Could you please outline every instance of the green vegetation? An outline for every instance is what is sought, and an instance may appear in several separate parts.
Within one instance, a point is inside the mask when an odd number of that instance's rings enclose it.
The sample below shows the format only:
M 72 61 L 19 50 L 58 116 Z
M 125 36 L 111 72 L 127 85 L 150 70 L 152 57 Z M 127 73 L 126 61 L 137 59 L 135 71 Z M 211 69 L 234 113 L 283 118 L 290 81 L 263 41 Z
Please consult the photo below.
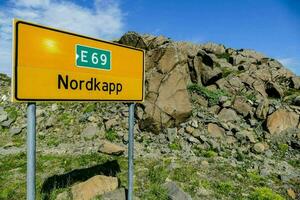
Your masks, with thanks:
M 149 189 L 150 190 L 144 191 L 146 192 L 142 195 L 142 199 L 149 200 L 168 200 L 169 198 L 168 199 L 168 194 L 166 189 L 160 185 L 156 184 L 150 184 Z
M 116 140 L 117 138 L 117 133 L 112 129 L 108 129 L 110 130 L 106 131 L 105 136 L 106 139 L 112 142 Z
M 8 114 L 9 119 L 13 119 L 11 120 L 15 121 L 18 115 L 18 112 L 16 107 L 11 106 L 7 108 L 6 111 Z
M 225 53 L 215 55 L 220 59 L 222 59 L 223 58 L 227 60 L 228 63 L 229 61 L 229 59 L 231 55 L 229 53 L 225 52 Z
M 223 182 L 217 182 L 216 186 L 215 186 L 219 193 L 223 194 L 227 194 L 233 191 L 234 189 L 234 187 L 232 183 L 233 182 L 227 181 Z
M 168 173 L 165 168 L 166 167 L 162 166 L 156 165 L 158 166 L 151 165 L 149 169 L 148 176 L 147 176 L 150 182 L 158 184 L 160 184 L 164 183 L 166 178 L 167 178 L 168 174 Z
M 94 111 L 95 111 L 96 107 L 96 103 L 89 103 L 88 105 L 87 103 L 83 111 L 85 113 L 90 113 Z
M 232 69 L 227 67 L 223 67 L 225 68 L 222 68 L 222 77 L 224 78 L 231 74 L 232 74 L 236 71 Z
M 70 125 L 73 119 L 73 117 L 70 113 L 64 112 L 58 117 L 59 122 L 60 121 L 65 125 Z
M 264 178 L 257 173 L 259 172 L 248 172 L 247 175 L 251 181 L 255 182 L 258 184 L 256 185 L 264 186 L 265 182 L 265 178 Z
M 136 158 L 135 163 L 135 176 L 134 189 L 135 195 L 141 199 L 150 200 L 167 199 L 167 192 L 164 186 L 167 179 L 171 180 L 176 182 L 178 186 L 191 195 L 195 199 L 200 199 L 197 195 L 199 188 L 206 190 L 212 199 L 248 199 L 242 194 L 250 194 L 250 200 L 282 200 L 285 194 L 286 190 L 278 190 L 278 188 L 283 188 L 284 183 L 280 182 L 276 178 L 267 180 L 271 182 L 272 188 L 265 188 L 266 182 L 265 177 L 261 177 L 257 172 L 247 172 L 248 165 L 236 167 L 222 161 L 214 162 L 214 158 L 210 158 L 209 168 L 201 167 L 200 162 L 189 162 L 179 159 L 177 160 L 165 158 L 150 160 L 148 159 Z M 55 175 L 66 174 L 74 170 L 78 170 L 100 165 L 109 161 L 116 160 L 119 165 L 121 170 L 117 175 L 121 183 L 121 187 L 127 187 L 127 160 L 125 157 L 107 156 L 100 154 L 94 153 L 83 155 L 45 155 L 37 153 L 37 199 L 41 199 L 44 194 L 41 191 L 42 186 L 46 179 Z M 5 156 L 0 157 L 0 171 L 5 173 L 0 173 L 0 199 L 8 199 L 13 200 L 22 199 L 26 194 L 26 153 L 21 154 Z M 54 187 L 50 194 L 49 199 L 54 200 L 58 194 L 65 191 L 69 192 L 72 185 L 67 185 L 63 188 L 58 188 Z M 238 179 L 235 177 L 238 172 L 242 177 Z M 291 183 L 297 188 L 298 183 Z M 272 191 L 278 191 L 282 196 Z
M 280 152 L 282 155 L 283 156 L 289 149 L 289 148 L 288 144 L 284 143 L 280 143 L 282 144 L 278 144 L 278 148 Z
M 215 91 L 210 90 L 203 86 L 199 86 L 198 84 L 193 84 L 187 87 L 190 92 L 194 92 L 202 96 L 208 100 L 209 101 L 209 105 L 212 106 L 218 104 L 219 98 L 222 96 L 229 96 L 229 94 L 223 90 L 219 89 L 213 90 Z
M 193 148 L 193 152 L 194 152 L 196 156 L 201 157 L 212 158 L 217 156 L 218 154 L 213 150 L 205 150 L 197 148 L 197 146 L 194 146 Z
M 288 88 L 288 89 L 284 91 L 284 97 L 283 101 L 290 104 L 292 103 L 295 97 L 300 96 L 300 91 L 297 89 L 292 88 Z
M 181 150 L 182 148 L 178 140 L 177 140 L 173 141 L 173 142 L 168 144 L 169 148 L 172 150 Z
M 165 166 L 161 165 L 157 165 L 157 163 L 151 163 L 148 172 L 147 176 L 146 174 L 147 179 L 146 183 L 147 185 L 146 190 L 142 195 L 142 199 L 151 200 L 168 200 L 168 196 L 166 188 L 163 187 L 163 183 L 164 183 L 168 175 L 168 171 L 166 170 Z
M 253 192 L 252 192 L 249 198 L 251 200 L 284 200 L 284 198 L 280 195 L 274 192 L 270 189 L 265 187 L 260 187 L 262 188 L 258 188 Z
M 216 152 L 212 150 L 210 150 L 202 152 L 202 154 L 204 157 L 211 158 L 217 156 L 217 153 Z

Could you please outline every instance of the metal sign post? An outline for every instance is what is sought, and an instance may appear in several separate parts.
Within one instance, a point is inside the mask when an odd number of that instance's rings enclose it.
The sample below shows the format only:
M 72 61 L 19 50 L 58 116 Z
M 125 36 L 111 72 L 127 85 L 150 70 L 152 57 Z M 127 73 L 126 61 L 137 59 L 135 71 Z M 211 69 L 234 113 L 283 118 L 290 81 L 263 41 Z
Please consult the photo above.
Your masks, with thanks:
M 35 200 L 35 186 L 36 178 L 35 180 L 36 162 L 36 104 L 34 103 L 28 103 L 27 110 L 27 200 Z
M 134 158 L 134 111 L 135 105 L 136 104 L 133 103 L 129 104 L 129 129 L 128 138 L 129 142 L 128 147 L 128 198 L 126 199 L 131 200 L 133 199 L 133 182 L 134 164 L 133 162 Z

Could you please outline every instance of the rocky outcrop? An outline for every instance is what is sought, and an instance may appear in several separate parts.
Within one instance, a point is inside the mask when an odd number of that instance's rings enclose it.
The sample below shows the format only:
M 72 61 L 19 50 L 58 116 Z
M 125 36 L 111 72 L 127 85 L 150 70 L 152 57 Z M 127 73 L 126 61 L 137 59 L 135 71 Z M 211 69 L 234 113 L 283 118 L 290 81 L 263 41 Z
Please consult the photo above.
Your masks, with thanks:
M 209 101 L 209 95 L 203 93 L 197 96 L 193 94 L 191 96 L 187 88 L 192 84 L 211 90 L 222 91 L 233 97 L 231 101 L 223 102 L 222 107 L 217 109 L 222 111 L 218 114 L 221 121 L 237 121 L 243 118 L 250 117 L 253 124 L 255 120 L 265 120 L 269 112 L 270 104 L 268 98 L 281 99 L 288 99 L 288 90 L 299 88 L 299 78 L 282 66 L 279 62 L 253 50 L 243 49 L 237 50 L 213 43 L 209 43 L 198 45 L 182 42 L 175 42 L 162 36 L 140 35 L 133 32 L 129 32 L 120 39 L 119 43 L 145 49 L 146 53 L 146 95 L 145 102 L 140 106 L 139 125 L 142 130 L 150 130 L 157 133 L 167 127 L 174 127 L 185 121 L 191 116 L 192 110 L 192 102 L 200 102 L 199 105 L 215 106 L 209 110 L 216 111 L 216 105 L 210 103 L 206 105 L 205 101 Z

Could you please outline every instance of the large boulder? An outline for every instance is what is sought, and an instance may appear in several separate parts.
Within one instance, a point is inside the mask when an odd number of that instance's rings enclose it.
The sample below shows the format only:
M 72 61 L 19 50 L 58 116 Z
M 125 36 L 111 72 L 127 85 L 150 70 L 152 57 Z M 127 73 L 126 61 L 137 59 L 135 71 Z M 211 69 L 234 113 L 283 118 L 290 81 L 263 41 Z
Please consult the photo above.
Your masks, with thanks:
M 225 53 L 225 49 L 224 45 L 213 43 L 210 42 L 202 45 L 201 44 L 201 48 L 207 52 L 208 53 L 220 54 L 224 54 Z
M 188 55 L 196 55 L 196 47 L 192 45 L 190 46 L 184 43 L 172 43 L 161 46 L 159 49 L 150 50 L 155 52 L 148 61 L 150 67 L 146 73 L 146 97 L 142 107 L 144 108 L 143 118 L 139 121 L 141 129 L 149 129 L 157 133 L 162 128 L 173 126 L 185 121 L 190 115 L 192 110 L 189 94 L 187 90 L 187 86 L 190 81 L 190 77 L 189 68 L 187 63 Z M 160 56 L 155 56 L 154 54 L 158 54 Z
M 155 132 L 159 131 L 163 127 L 168 127 L 176 125 L 186 120 L 191 114 L 192 109 L 189 95 L 187 89 L 187 83 L 189 79 L 187 63 L 182 65 L 178 65 L 168 73 L 164 75 L 156 71 L 151 73 L 147 81 L 148 85 L 148 94 L 144 104 L 145 108 L 144 119 L 140 121 L 140 129 L 150 129 Z
M 209 55 L 200 51 L 199 51 L 198 55 L 194 58 L 194 65 L 196 73 L 198 78 L 197 82 L 200 83 L 202 82 L 205 85 L 209 85 L 215 82 L 221 78 L 222 76 L 222 72 L 219 68 L 215 67 L 214 66 L 214 62 Z
M 300 77 L 299 76 L 295 76 L 290 79 L 291 83 L 292 84 L 290 84 L 292 88 L 296 89 L 300 89 Z
M 281 109 L 279 109 L 270 115 L 267 119 L 267 127 L 268 131 L 272 134 L 277 134 L 287 129 L 292 128 L 296 128 L 299 122 L 299 115 L 293 112 L 291 112 Z
M 284 95 L 283 89 L 277 84 L 275 83 L 269 82 L 267 83 L 266 84 L 266 93 L 267 93 L 269 97 L 280 98 L 282 98 Z
M 144 35 L 143 37 L 144 41 L 146 44 L 149 50 L 156 48 L 160 46 L 171 42 L 171 40 L 170 39 L 163 36 L 156 36 L 158 37 L 151 35 Z
M 121 44 L 128 45 L 134 47 L 143 49 L 147 49 L 147 47 L 143 39 L 138 33 L 134 32 L 128 32 L 120 38 L 119 43 Z
M 118 187 L 118 181 L 117 177 L 112 177 L 100 175 L 98 175 L 91 178 L 84 182 L 74 185 L 71 190 L 72 191 L 72 195 L 74 200 L 89 200 L 94 198 L 99 195 L 116 190 Z
M 243 55 L 245 57 L 257 59 L 258 60 L 262 60 L 260 59 L 267 57 L 263 54 L 250 49 L 241 49 L 240 51 L 239 49 L 239 54 Z
M 157 68 L 160 73 L 165 74 L 169 72 L 178 64 L 183 62 L 187 59 L 180 49 L 179 50 L 175 44 L 171 44 L 169 45 L 168 45 L 164 48 L 163 49 L 164 52 L 162 56 L 159 60 L 157 64 Z

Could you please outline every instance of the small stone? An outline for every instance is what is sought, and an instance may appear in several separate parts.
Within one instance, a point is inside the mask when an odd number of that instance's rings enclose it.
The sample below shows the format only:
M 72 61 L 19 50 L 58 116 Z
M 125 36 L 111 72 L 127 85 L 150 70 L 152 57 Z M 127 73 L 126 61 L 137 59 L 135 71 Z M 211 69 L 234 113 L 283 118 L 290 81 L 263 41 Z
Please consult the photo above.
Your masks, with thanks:
M 209 164 L 207 160 L 203 160 L 202 162 L 201 160 L 201 165 L 206 168 L 209 167 Z
M 92 125 L 88 125 L 82 132 L 82 136 L 86 139 L 90 139 L 89 140 L 95 137 L 96 135 L 99 131 L 99 129 L 97 125 L 91 124 Z
M 128 134 L 124 134 L 123 139 L 123 143 L 126 144 L 128 143 Z
M 53 116 L 50 116 L 47 120 L 45 124 L 46 129 L 51 127 L 55 124 L 56 120 L 57 119 Z
M 196 143 L 194 144 L 200 143 L 200 141 L 194 137 L 193 136 L 189 136 L 191 137 L 188 137 L 188 141 L 192 143 Z
M 3 102 L 7 100 L 9 98 L 5 95 L 4 94 L 1 98 L 1 99 Z
M 99 152 L 111 155 L 120 155 L 124 153 L 125 149 L 125 148 L 120 146 L 107 141 L 103 141 L 103 143 L 102 141 L 99 148 Z
M 192 134 L 194 130 L 194 128 L 190 126 L 187 126 L 185 129 L 186 132 L 190 134 Z
M 142 119 L 143 117 L 144 112 L 142 108 L 138 106 L 136 110 L 137 116 L 138 119 Z
M 287 191 L 288 196 L 292 198 L 292 199 L 296 199 L 296 194 L 293 189 L 289 188 Z
M 198 124 L 197 120 L 193 119 L 192 122 L 191 120 L 189 124 L 194 128 L 198 128 Z
M 168 140 L 172 143 L 175 139 L 177 136 L 177 128 L 176 127 L 174 128 L 167 128 L 167 136 Z
M 17 134 L 21 133 L 22 129 L 17 127 L 13 127 L 9 129 L 10 135 L 12 136 L 19 135 Z
M 38 135 L 42 137 L 46 136 L 46 132 L 41 131 L 37 133 L 39 134 Z
M 10 125 L 15 121 L 13 119 L 9 119 L 5 121 L 3 121 L 1 125 L 4 127 L 10 127 Z
M 227 108 L 231 106 L 232 102 L 228 100 L 228 101 L 225 102 L 221 105 L 225 108 Z
M 125 189 L 123 188 L 119 188 L 121 189 L 118 189 L 108 193 L 106 193 L 103 195 L 101 197 L 102 200 L 126 200 L 126 196 Z
M 220 110 L 221 109 L 220 106 L 216 105 L 213 106 L 208 108 L 209 112 L 215 114 L 217 114 Z
M 218 115 L 218 117 L 221 121 L 225 122 L 234 121 L 239 121 L 239 118 L 235 111 L 231 109 L 223 108 Z
M 112 128 L 117 125 L 118 125 L 118 123 L 116 119 L 111 119 L 105 122 L 106 131 L 107 130 L 108 130 Z
M 240 174 L 238 174 L 236 175 L 238 179 L 242 180 L 243 178 L 244 177 Z
M 214 138 L 222 138 L 224 136 L 225 132 L 225 130 L 217 125 L 212 123 L 209 123 L 208 125 L 208 129 L 207 127 L 209 135 L 213 137 Z
M 261 153 L 265 151 L 265 148 L 264 144 L 259 142 L 260 143 L 256 143 L 253 148 L 256 153 Z
M 95 116 L 89 116 L 88 119 L 89 122 L 97 122 L 97 120 Z
M 55 102 L 53 105 L 52 103 L 51 109 L 52 111 L 56 111 L 58 108 L 58 106 Z
M 0 111 L 0 122 L 2 122 L 6 120 L 7 120 L 8 116 L 7 112 L 5 111 Z
M 9 148 L 14 146 L 14 143 L 12 142 L 10 142 L 6 144 L 2 147 L 5 149 Z
M 226 96 L 221 96 L 219 99 L 219 103 L 223 104 L 224 103 L 228 100 L 228 97 Z
M 37 107 L 36 112 L 36 117 L 42 116 L 44 114 L 44 110 L 40 109 L 42 108 Z

